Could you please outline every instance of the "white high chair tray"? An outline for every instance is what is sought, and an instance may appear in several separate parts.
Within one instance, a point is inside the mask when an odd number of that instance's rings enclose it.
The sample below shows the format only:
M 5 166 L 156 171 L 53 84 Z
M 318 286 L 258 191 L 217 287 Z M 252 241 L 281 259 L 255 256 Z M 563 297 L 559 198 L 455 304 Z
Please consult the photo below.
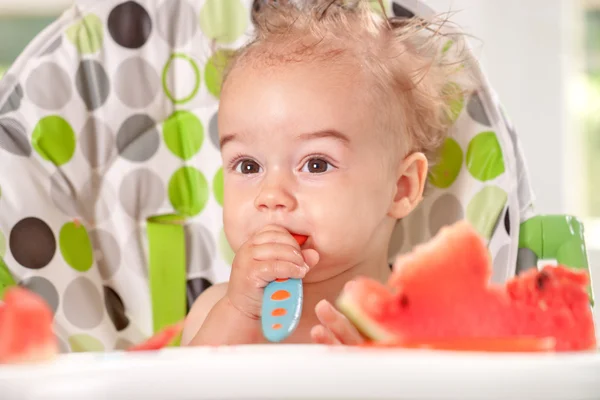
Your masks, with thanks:
M 568 354 L 495 354 L 361 349 L 342 347 L 334 348 L 309 345 L 268 345 L 215 348 L 179 348 L 144 354 L 140 353 L 69 354 L 45 365 L 23 366 L 5 366 L 0 368 L 0 398 L 9 400 L 42 399 L 62 400 L 69 399 L 169 399 L 325 399 L 482 400 L 588 400 L 600 398 L 600 353 Z

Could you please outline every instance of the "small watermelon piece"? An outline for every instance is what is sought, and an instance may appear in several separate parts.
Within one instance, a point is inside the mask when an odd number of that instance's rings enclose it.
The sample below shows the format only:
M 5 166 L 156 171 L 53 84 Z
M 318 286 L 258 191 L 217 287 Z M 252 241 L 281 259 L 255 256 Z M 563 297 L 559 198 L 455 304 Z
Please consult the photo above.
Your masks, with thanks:
M 126 351 L 144 351 L 159 350 L 166 347 L 175 340 L 176 337 L 182 332 L 184 324 L 182 322 L 174 324 L 163 329 L 147 340 L 140 344 L 131 347 Z
M 364 277 L 356 279 L 352 285 L 344 289 L 337 301 L 338 308 L 369 338 L 377 343 L 399 346 L 413 347 L 471 349 L 517 349 L 535 351 L 541 349 L 557 351 L 596 349 L 596 336 L 587 290 L 589 280 L 587 274 L 561 266 L 546 266 L 542 270 L 532 269 L 512 279 L 504 285 L 490 284 L 492 264 L 488 251 L 483 240 L 468 222 L 462 221 L 441 230 L 433 239 L 397 259 L 391 276 L 385 285 Z
M 43 361 L 53 359 L 58 353 L 58 343 L 53 331 L 53 315 L 51 310 L 43 299 L 36 294 L 24 288 L 13 286 L 5 290 L 3 301 L 0 305 L 0 363 L 22 363 Z
M 299 245 L 301 246 L 307 241 L 308 237 L 305 235 L 296 234 L 292 234 L 292 235 Z

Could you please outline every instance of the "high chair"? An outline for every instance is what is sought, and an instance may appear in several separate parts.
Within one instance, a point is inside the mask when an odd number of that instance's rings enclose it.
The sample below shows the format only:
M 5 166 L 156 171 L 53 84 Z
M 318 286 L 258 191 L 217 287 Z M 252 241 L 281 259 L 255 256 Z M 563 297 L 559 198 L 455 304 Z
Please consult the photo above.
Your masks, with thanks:
M 244 43 L 251 28 L 249 13 L 252 0 L 103 0 L 76 3 L 31 42 L 0 81 L 0 258 L 0 288 L 19 283 L 42 295 L 55 313 L 56 332 L 64 352 L 111 351 L 139 342 L 164 326 L 182 319 L 197 296 L 213 284 L 228 280 L 233 253 L 224 236 L 222 224 L 223 180 L 219 151 L 217 118 L 222 68 L 230 50 Z M 455 122 L 441 154 L 441 162 L 430 172 L 431 189 L 418 209 L 398 225 L 392 240 L 390 259 L 433 236 L 442 226 L 466 217 L 487 241 L 494 265 L 492 280 L 500 283 L 527 268 L 535 268 L 539 259 L 554 259 L 573 268 L 589 270 L 581 221 L 568 215 L 536 215 L 534 198 L 518 136 L 479 66 L 473 61 L 470 67 L 478 80 L 477 91 L 454 104 Z M 417 0 L 386 0 L 388 14 L 432 18 L 434 11 Z

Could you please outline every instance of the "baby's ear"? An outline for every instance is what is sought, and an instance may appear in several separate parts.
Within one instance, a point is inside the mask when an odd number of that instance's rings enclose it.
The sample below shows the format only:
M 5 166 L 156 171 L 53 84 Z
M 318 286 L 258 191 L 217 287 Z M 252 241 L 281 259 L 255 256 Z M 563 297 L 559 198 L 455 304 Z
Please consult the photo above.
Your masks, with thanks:
M 404 218 L 414 210 L 421 201 L 427 178 L 428 162 L 424 154 L 420 152 L 416 152 L 408 155 L 399 165 L 398 170 L 395 190 L 395 195 L 388 214 L 393 218 L 398 219 Z

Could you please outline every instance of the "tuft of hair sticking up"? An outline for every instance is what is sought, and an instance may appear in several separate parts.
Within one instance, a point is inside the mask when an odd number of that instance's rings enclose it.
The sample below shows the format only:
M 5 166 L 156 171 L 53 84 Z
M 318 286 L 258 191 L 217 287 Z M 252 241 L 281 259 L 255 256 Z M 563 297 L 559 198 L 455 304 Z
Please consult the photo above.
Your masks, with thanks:
M 252 38 L 232 55 L 224 72 L 224 82 L 230 70 L 243 63 L 259 64 L 266 68 L 287 63 L 317 62 L 344 63 L 351 62 L 357 65 L 371 77 L 369 95 L 380 111 L 378 121 L 382 130 L 393 135 L 387 135 L 398 147 L 398 155 L 402 157 L 411 152 L 423 152 L 432 166 L 449 132 L 472 81 L 462 35 L 456 30 L 443 30 L 450 22 L 441 15 L 429 21 L 418 17 L 386 17 L 382 0 L 255 0 L 252 11 L 254 30 Z

